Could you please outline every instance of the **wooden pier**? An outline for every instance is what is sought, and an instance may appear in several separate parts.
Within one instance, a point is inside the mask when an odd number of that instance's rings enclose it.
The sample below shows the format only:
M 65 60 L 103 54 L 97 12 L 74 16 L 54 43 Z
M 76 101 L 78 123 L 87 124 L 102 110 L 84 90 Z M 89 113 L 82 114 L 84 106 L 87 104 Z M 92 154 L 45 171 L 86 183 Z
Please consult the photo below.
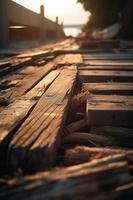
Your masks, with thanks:
M 7 58 L 0 61 L 0 168 L 0 200 L 31 200 L 35 199 L 39 200 L 44 199 L 74 199 L 109 200 L 133 199 L 133 121 L 133 53 L 127 49 L 121 49 L 118 41 L 85 41 L 76 42 L 73 38 L 54 44 L 46 46 L 36 49 Z

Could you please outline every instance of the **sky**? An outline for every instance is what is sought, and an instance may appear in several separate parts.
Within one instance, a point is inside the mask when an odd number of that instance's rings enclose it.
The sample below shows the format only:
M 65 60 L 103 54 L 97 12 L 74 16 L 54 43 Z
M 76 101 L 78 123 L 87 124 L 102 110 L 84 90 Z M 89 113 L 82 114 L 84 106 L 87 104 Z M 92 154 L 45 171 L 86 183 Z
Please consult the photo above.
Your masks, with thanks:
M 45 5 L 45 16 L 50 19 L 53 20 L 55 20 L 56 16 L 59 16 L 59 20 L 60 24 L 62 22 L 65 24 L 84 24 L 88 21 L 89 15 L 89 13 L 84 11 L 84 10 L 81 4 L 77 4 L 77 0 L 13 0 L 16 2 L 36 12 L 39 12 L 41 3 L 42 4 Z

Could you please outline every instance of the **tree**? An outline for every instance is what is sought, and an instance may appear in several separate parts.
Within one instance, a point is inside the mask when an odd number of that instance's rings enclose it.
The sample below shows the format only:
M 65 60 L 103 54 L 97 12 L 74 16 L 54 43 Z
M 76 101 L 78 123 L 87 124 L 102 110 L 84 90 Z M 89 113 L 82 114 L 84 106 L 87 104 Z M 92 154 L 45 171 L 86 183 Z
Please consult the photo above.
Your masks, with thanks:
M 92 15 L 90 19 L 89 26 L 92 28 L 103 28 L 108 26 L 112 24 L 116 21 L 118 20 L 118 14 L 124 9 L 126 2 L 125 0 L 78 0 L 78 2 L 82 3 L 84 7 L 85 10 L 90 11 Z

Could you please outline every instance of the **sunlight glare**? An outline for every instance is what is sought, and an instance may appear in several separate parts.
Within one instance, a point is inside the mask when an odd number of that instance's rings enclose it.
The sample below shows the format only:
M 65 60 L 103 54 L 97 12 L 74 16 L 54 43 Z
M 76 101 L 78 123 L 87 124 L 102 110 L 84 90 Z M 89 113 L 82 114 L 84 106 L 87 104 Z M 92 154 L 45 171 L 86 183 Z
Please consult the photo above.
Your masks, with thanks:
M 39 13 L 40 9 L 40 5 L 42 5 L 42 3 L 45 7 L 45 16 L 50 19 L 55 20 L 56 16 L 59 16 L 60 22 L 64 21 L 62 22 L 65 24 L 77 24 L 86 23 L 88 19 L 89 15 L 89 13 L 86 13 L 83 9 L 81 4 L 77 4 L 77 0 L 13 0 L 16 2 L 34 11 Z

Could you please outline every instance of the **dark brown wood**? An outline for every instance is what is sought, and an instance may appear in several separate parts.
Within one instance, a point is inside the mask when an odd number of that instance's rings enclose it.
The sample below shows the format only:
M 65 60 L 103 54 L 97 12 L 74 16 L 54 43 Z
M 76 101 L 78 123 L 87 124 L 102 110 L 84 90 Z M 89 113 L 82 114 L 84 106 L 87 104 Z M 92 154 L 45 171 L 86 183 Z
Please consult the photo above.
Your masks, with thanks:
M 106 126 L 98 126 L 94 127 L 91 127 L 91 131 L 92 133 L 97 132 L 97 134 L 104 134 L 112 136 L 121 137 L 124 139 L 125 138 L 131 138 L 129 139 L 133 138 L 133 129 L 127 128 L 118 127 Z
M 80 130 L 80 129 L 85 127 L 87 123 L 86 121 L 86 117 L 85 119 L 80 120 L 72 123 L 68 125 L 65 127 L 68 132 L 68 133 L 72 133 L 76 131 Z
M 110 102 L 105 100 L 105 101 L 94 101 L 88 98 L 87 107 L 87 112 L 88 124 L 92 125 L 93 126 L 117 126 L 128 127 L 132 127 L 133 108 L 133 106 L 132 102 L 114 102 L 116 101 Z
M 90 131 L 95 134 L 100 135 L 108 136 L 107 135 L 110 137 L 110 136 L 114 138 L 122 147 L 132 148 L 133 146 L 132 142 L 133 140 L 133 129 L 118 127 L 105 126 L 101 127 L 91 127 L 91 130 Z
M 92 199 L 99 199 L 99 192 L 102 196 L 107 197 L 107 190 L 108 192 L 108 199 L 109 197 L 110 191 L 114 190 L 113 196 L 116 195 L 115 188 L 122 185 L 131 183 L 132 180 L 128 170 L 127 162 L 123 161 L 125 157 L 122 155 L 118 155 L 114 156 L 108 156 L 110 157 L 100 159 L 90 163 L 87 163 L 71 167 L 59 169 L 55 171 L 54 170 L 49 172 L 37 174 L 31 177 L 27 177 L 17 180 L 9 181 L 5 187 L 1 187 L 0 192 L 0 197 L 2 200 L 5 199 L 14 200 L 18 199 L 22 200 L 26 200 L 28 195 L 28 199 L 32 199 L 36 197 L 39 200 L 43 198 L 50 199 L 63 199 L 67 197 L 72 199 L 76 198 L 77 199 L 81 199 L 81 197 L 86 198 L 88 197 Z
M 63 142 L 63 144 L 67 144 L 86 145 L 99 147 L 100 146 L 105 146 L 103 147 L 112 146 L 118 146 L 119 143 L 116 140 L 115 142 L 115 137 L 113 140 L 113 137 L 103 135 L 99 135 L 92 133 L 94 134 L 90 133 L 76 132 L 74 133 L 70 133 L 68 136 L 64 137 Z
M 13 58 L 8 62 L 8 66 L 2 67 L 0 70 L 0 77 L 4 76 L 10 73 L 13 73 L 14 71 L 19 69 L 25 66 L 26 65 L 30 64 L 32 60 L 30 60 L 32 59 L 28 57 L 28 58 L 19 59 L 15 58 Z
M 123 71 L 110 71 L 100 70 L 102 71 L 94 70 L 96 71 L 92 70 L 91 71 L 89 70 L 81 70 L 80 69 L 79 74 L 81 81 L 86 82 L 104 82 L 109 81 L 126 82 L 132 82 L 133 76 L 133 72 Z
M 84 48 L 94 49 L 92 48 L 96 49 L 105 48 L 106 50 L 106 51 L 113 48 L 119 48 L 120 44 L 120 41 L 116 40 L 112 41 L 114 40 L 101 40 L 103 41 L 99 40 L 95 40 L 97 41 L 93 40 L 95 41 L 85 39 L 85 41 L 84 39 L 81 43 L 81 47 Z
M 86 60 L 118 60 L 116 61 L 122 60 L 120 61 L 125 60 L 129 60 L 127 61 L 131 60 L 132 62 L 133 58 L 133 55 L 131 54 L 121 54 L 123 53 L 119 54 L 111 54 L 107 53 L 103 54 L 104 53 L 100 53 L 98 54 L 85 54 L 84 53 L 83 58 L 86 62 Z
M 127 64 L 127 66 L 125 65 L 121 65 L 117 66 L 113 65 L 112 66 L 108 65 L 102 66 L 100 65 L 96 66 L 82 65 L 81 65 L 77 68 L 80 70 L 100 70 L 113 71 L 111 70 L 116 71 L 133 71 L 133 65 L 129 66 L 131 65 L 128 66 Z

